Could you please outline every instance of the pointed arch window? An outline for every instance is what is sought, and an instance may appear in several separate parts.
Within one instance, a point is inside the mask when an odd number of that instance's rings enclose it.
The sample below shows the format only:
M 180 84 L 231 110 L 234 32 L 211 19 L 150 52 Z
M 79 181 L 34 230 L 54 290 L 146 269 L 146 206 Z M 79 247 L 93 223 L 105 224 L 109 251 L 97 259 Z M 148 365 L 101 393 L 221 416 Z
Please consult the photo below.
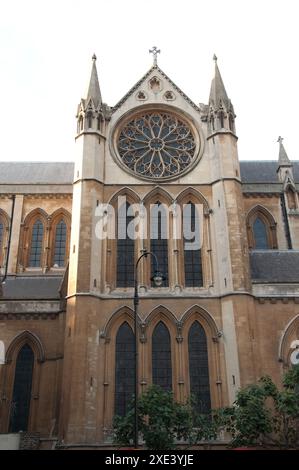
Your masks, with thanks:
M 62 219 L 57 223 L 55 231 L 54 254 L 53 263 L 54 267 L 61 267 L 65 266 L 66 256 L 67 233 L 67 226 L 64 220 Z
M 253 230 L 255 242 L 255 249 L 267 249 L 269 248 L 268 241 L 266 225 L 260 217 L 257 217 L 254 222 L 253 225 Z
M 153 206 L 151 211 L 150 230 L 150 251 L 154 253 L 157 257 L 159 266 L 159 270 L 162 272 L 165 277 L 162 286 L 164 287 L 168 286 L 168 227 L 167 212 L 163 205 L 158 200 Z M 153 257 L 151 257 L 151 277 L 153 276 L 156 268 Z
M 83 129 L 83 117 L 84 116 L 80 115 L 78 123 L 78 133 L 82 131 Z
M 32 348 L 26 343 L 20 350 L 17 357 L 15 371 L 12 402 L 11 402 L 9 431 L 12 432 L 27 431 L 29 418 L 31 397 L 32 382 L 34 363 L 34 354 Z
M 126 414 L 128 407 L 134 393 L 135 373 L 135 359 L 134 352 L 135 338 L 132 329 L 125 321 L 119 328 L 116 338 L 115 365 L 115 414 L 122 416 Z
M 50 251 L 47 255 L 47 259 L 45 261 L 46 265 L 56 268 L 63 268 L 67 265 L 69 250 L 69 239 L 70 231 L 71 217 L 69 213 L 64 209 L 60 208 L 55 211 L 49 219 L 50 221 L 50 230 L 49 243 Z
M 133 225 L 134 216 L 131 205 L 127 202 L 124 206 L 120 208 L 118 220 L 118 228 L 117 251 L 117 276 L 116 283 L 117 287 L 130 287 L 134 286 L 134 266 L 135 262 L 134 243 L 133 233 L 130 229 Z
M 190 387 L 190 393 L 194 401 L 194 406 L 199 413 L 209 413 L 211 407 L 208 360 L 207 341 L 205 331 L 198 321 L 195 321 L 192 325 L 189 331 L 188 338 L 189 365 Z
M 158 385 L 165 390 L 172 390 L 172 375 L 171 352 L 171 346 L 170 335 L 168 330 L 164 323 L 160 321 L 155 328 L 152 337 L 152 380 L 154 384 Z
M 184 255 L 184 257 L 185 287 L 203 287 L 202 261 L 201 256 L 201 251 L 198 238 L 200 233 L 194 233 L 199 231 L 199 215 L 194 204 L 189 201 L 188 204 L 184 205 L 183 213 Z M 188 232 L 189 237 L 185 238 Z M 193 238 L 190 237 L 194 232 Z
M 219 116 L 220 126 L 222 128 L 224 128 L 224 113 L 222 107 L 219 112 Z
M 267 209 L 262 206 L 256 206 L 249 211 L 247 218 L 247 230 L 248 244 L 250 249 L 278 249 L 277 240 L 277 232 L 275 219 L 272 215 Z
M 211 113 L 210 120 L 210 124 L 212 132 L 215 130 L 215 120 L 214 115 L 215 114 Z
M 42 265 L 42 252 L 43 242 L 44 228 L 43 224 L 40 219 L 37 219 L 33 225 L 32 228 L 31 241 L 29 257 L 29 261 L 28 263 L 29 267 L 41 267 Z
M 88 128 L 92 128 L 92 124 L 93 118 L 91 113 L 88 113 L 87 116 L 87 120 Z
M 235 131 L 234 126 L 234 119 L 231 113 L 229 115 L 229 129 L 233 132 Z

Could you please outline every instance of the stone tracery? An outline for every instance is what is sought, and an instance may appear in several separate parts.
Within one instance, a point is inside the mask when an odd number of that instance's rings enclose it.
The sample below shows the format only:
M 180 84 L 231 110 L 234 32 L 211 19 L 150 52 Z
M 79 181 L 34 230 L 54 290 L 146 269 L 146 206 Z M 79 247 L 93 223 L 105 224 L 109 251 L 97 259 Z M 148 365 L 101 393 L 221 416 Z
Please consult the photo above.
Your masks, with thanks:
M 130 120 L 122 129 L 118 139 L 118 151 L 123 163 L 133 172 L 145 177 L 152 178 L 163 178 L 178 175 L 190 166 L 194 162 L 196 146 L 194 136 L 188 124 L 179 118 L 172 114 L 164 112 L 158 112 L 154 111 L 139 115 Z

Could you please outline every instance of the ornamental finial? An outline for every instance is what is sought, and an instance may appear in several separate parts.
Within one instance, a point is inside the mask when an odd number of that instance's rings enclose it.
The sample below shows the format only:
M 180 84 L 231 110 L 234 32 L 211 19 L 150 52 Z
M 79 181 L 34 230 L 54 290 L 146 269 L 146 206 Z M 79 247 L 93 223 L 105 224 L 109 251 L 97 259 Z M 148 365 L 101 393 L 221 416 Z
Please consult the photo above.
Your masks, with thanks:
M 280 136 L 279 136 L 277 140 L 277 143 L 278 141 L 281 145 L 284 139 Z
M 148 50 L 150 51 L 148 52 L 153 54 L 153 65 L 156 66 L 157 66 L 157 54 L 161 52 L 156 46 L 153 46 L 152 49 Z
M 217 61 L 217 57 L 215 53 L 213 56 L 213 59 L 216 63 Z
M 97 58 L 95 54 L 93 54 L 92 59 L 94 62 L 98 59 Z

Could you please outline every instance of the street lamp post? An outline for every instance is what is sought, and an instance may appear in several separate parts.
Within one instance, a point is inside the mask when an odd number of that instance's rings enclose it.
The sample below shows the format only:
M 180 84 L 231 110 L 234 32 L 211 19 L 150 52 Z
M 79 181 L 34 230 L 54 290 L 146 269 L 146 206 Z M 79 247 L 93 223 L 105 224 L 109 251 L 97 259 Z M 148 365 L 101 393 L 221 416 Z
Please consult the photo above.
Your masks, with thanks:
M 138 312 L 139 297 L 138 294 L 138 266 L 140 261 L 144 256 L 146 259 L 149 254 L 154 259 L 155 267 L 154 275 L 151 279 L 156 287 L 160 287 L 165 279 L 162 273 L 158 269 L 158 261 L 157 257 L 154 253 L 144 250 L 143 254 L 139 257 L 136 263 L 135 268 L 134 296 L 134 326 L 135 344 L 134 348 L 135 364 L 135 373 L 134 380 L 135 384 L 134 405 L 134 446 L 136 450 L 138 447 L 138 318 L 137 320 Z

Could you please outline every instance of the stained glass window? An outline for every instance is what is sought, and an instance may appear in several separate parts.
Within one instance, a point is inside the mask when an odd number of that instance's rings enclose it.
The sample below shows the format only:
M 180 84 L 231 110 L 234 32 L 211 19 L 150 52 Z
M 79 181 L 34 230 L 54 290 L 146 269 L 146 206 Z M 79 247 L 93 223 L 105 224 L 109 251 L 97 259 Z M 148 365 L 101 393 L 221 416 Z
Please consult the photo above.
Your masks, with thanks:
M 184 257 L 185 279 L 185 287 L 199 287 L 203 286 L 202 264 L 201 255 L 201 250 L 199 246 L 199 233 L 195 233 L 195 229 L 199 231 L 199 216 L 193 203 L 189 202 L 189 203 L 185 205 L 183 212 L 184 219 L 187 218 L 187 221 L 184 220 L 184 225 L 186 221 L 190 228 L 190 232 L 194 233 L 193 238 L 188 239 L 184 238 Z
M 167 218 L 168 212 L 158 200 L 153 206 L 151 211 L 150 230 L 150 247 L 151 247 L 150 251 L 156 255 L 158 262 L 158 267 L 160 272 L 164 275 L 165 279 L 162 284 L 163 287 L 168 286 L 168 246 L 167 225 L 168 223 Z M 153 276 L 157 267 L 156 266 L 155 261 L 153 257 L 151 257 L 151 277 Z
M 262 218 L 257 217 L 253 225 L 253 229 L 255 242 L 255 248 L 258 249 L 268 249 L 269 247 L 268 242 L 267 231 L 265 223 L 260 219 Z
M 14 383 L 10 414 L 10 432 L 27 431 L 30 408 L 31 394 L 34 359 L 34 354 L 31 348 L 27 343 L 21 349 L 17 357 L 16 363 Z
M 155 328 L 152 337 L 152 378 L 153 384 L 159 385 L 162 388 L 166 390 L 172 390 L 172 376 L 171 353 L 171 348 L 170 335 L 168 330 L 164 323 L 160 321 Z
M 202 326 L 196 320 L 190 328 L 188 338 L 189 360 L 190 388 L 190 392 L 194 401 L 194 405 L 198 412 L 203 413 L 207 413 L 211 410 L 210 390 L 209 379 L 208 358 L 206 334 Z
M 135 375 L 135 358 L 134 354 L 135 346 L 135 337 L 133 332 L 127 322 L 124 322 L 119 329 L 116 338 L 116 343 L 115 362 L 116 366 L 115 373 L 115 415 L 125 416 L 129 404 L 132 399 L 134 393 Z
M 130 287 L 134 286 L 134 243 L 133 234 L 128 228 L 129 224 L 134 220 L 134 214 L 130 214 L 130 207 L 129 203 L 125 203 L 127 204 L 120 210 L 118 221 L 119 226 L 118 227 L 117 252 L 117 278 L 116 283 L 117 287 Z
M 42 223 L 38 218 L 34 224 L 32 228 L 32 233 L 30 250 L 29 257 L 29 266 L 32 267 L 40 267 L 41 265 L 42 248 L 43 242 L 43 234 L 44 228 Z
M 59 267 L 63 267 L 65 264 L 66 247 L 67 229 L 66 223 L 62 219 L 56 226 L 55 235 L 54 256 L 53 261 L 53 265 Z
M 189 125 L 181 118 L 179 118 L 172 114 L 164 112 L 153 111 L 144 114 L 140 114 L 123 126 L 118 139 L 118 151 L 121 159 L 125 166 L 132 171 L 144 177 L 155 178 L 166 178 L 172 176 L 179 175 L 191 166 L 195 158 L 196 152 L 196 146 L 194 136 Z

